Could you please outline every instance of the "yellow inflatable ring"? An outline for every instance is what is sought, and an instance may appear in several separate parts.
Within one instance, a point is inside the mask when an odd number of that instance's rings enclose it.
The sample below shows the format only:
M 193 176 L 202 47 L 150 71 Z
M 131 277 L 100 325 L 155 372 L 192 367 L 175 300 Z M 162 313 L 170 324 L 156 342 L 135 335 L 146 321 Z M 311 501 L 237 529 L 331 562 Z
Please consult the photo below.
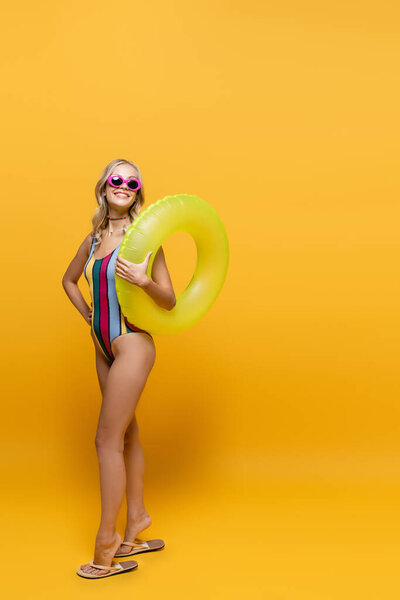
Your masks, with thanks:
M 125 259 L 134 263 L 142 263 L 149 252 L 152 251 L 148 265 L 147 274 L 150 278 L 153 262 L 158 249 L 166 238 L 175 232 L 182 231 L 189 233 L 194 239 L 197 250 L 197 262 L 192 279 L 184 291 L 177 297 L 175 307 L 170 311 L 161 307 L 141 288 L 116 275 L 115 279 L 116 291 L 122 312 L 130 322 L 152 334 L 171 334 L 185 330 L 200 319 L 209 309 L 217 297 L 223 285 L 228 267 L 229 251 L 228 240 L 224 226 L 219 216 L 211 205 L 195 195 L 178 194 L 162 198 L 145 209 L 129 227 L 121 243 L 119 254 Z

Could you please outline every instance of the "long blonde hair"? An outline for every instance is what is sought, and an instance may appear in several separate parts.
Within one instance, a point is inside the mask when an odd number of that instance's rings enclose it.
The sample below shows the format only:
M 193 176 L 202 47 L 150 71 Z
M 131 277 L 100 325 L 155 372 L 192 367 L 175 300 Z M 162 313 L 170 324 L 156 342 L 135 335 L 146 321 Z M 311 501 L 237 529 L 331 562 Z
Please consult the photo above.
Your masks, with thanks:
M 128 164 L 134 167 L 138 174 L 138 178 L 142 185 L 136 194 L 136 198 L 129 210 L 129 214 L 132 221 L 138 216 L 145 201 L 144 189 L 140 170 L 136 164 L 128 160 L 122 159 L 115 159 L 108 164 L 104 169 L 95 187 L 95 194 L 98 205 L 98 207 L 92 219 L 92 224 L 93 228 L 92 233 L 92 237 L 97 237 L 96 245 L 100 244 L 102 238 L 103 232 L 107 225 L 108 205 L 105 196 L 105 190 L 108 178 L 116 167 L 121 164 Z

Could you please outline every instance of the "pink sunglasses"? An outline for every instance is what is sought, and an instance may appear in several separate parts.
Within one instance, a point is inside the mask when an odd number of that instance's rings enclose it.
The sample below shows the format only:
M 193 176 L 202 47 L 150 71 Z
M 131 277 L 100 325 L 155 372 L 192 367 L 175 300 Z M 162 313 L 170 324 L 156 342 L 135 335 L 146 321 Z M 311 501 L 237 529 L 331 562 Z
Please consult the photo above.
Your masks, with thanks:
M 125 179 L 121 176 L 119 175 L 111 175 L 112 176 L 109 176 L 107 182 L 113 187 L 117 187 L 115 188 L 121 187 L 123 183 L 126 183 L 128 188 L 132 190 L 139 190 L 141 187 L 141 183 L 137 178 L 133 178 Z

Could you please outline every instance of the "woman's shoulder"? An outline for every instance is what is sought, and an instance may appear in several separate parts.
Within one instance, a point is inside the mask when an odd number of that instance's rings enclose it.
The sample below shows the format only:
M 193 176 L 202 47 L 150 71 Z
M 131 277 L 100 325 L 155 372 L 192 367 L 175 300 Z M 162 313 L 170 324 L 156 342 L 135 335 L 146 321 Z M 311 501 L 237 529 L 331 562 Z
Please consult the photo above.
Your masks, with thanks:
M 81 246 L 85 248 L 86 253 L 89 254 L 90 251 L 93 243 L 94 242 L 96 241 L 96 237 L 93 231 L 91 231 L 84 239 L 81 245 Z
M 91 231 L 87 236 L 86 240 L 87 239 L 91 243 L 93 241 L 97 241 L 98 237 L 96 235 L 94 231 Z

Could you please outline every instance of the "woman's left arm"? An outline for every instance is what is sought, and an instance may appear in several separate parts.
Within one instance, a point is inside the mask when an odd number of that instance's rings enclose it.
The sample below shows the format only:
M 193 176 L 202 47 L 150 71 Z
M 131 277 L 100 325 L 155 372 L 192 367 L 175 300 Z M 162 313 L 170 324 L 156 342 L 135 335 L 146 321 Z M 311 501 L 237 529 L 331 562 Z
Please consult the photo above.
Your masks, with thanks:
M 161 245 L 155 256 L 152 267 L 151 277 L 146 276 L 147 267 L 151 253 L 148 254 L 143 262 L 139 265 L 130 262 L 117 255 L 116 272 L 118 275 L 142 288 L 155 302 L 167 310 L 171 310 L 176 304 L 176 298 L 172 283 L 166 263 L 162 247 Z

